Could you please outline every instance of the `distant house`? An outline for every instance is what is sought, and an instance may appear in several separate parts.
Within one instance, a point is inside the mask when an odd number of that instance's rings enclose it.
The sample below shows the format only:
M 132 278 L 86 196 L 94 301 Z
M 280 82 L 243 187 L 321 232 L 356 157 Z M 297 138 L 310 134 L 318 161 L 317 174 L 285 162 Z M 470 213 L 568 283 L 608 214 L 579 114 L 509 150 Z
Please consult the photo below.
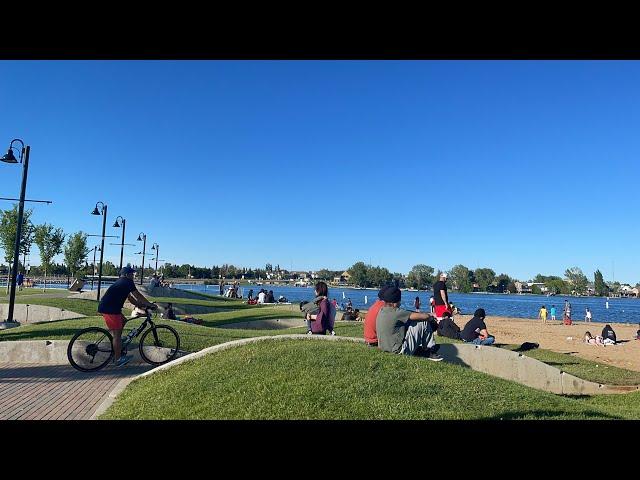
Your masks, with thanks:
M 531 293 L 531 288 L 527 282 L 525 282 L 515 281 L 514 283 L 516 288 L 516 292 L 520 294 L 527 293 Z
M 344 271 L 340 276 L 336 277 L 334 277 L 333 282 L 335 284 L 342 285 L 347 284 L 350 282 L 351 276 L 348 272 L 349 271 Z
M 631 286 L 627 284 L 624 284 L 620 286 L 619 290 L 620 296 L 625 297 L 637 297 L 638 295 L 638 288 L 631 287 Z

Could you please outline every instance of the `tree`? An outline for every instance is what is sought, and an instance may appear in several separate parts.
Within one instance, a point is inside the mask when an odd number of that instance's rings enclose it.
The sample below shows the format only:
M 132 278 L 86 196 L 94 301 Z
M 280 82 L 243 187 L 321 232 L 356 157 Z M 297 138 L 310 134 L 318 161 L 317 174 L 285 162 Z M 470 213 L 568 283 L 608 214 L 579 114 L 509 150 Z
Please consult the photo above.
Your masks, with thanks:
M 471 292 L 473 288 L 469 269 L 463 265 L 460 264 L 455 266 L 449 271 L 449 275 L 453 280 L 455 284 L 458 291 L 462 292 L 467 293 Z
M 18 204 L 14 204 L 12 209 L 1 211 L 0 226 L 0 244 L 4 251 L 4 259 L 11 268 L 13 261 L 17 228 Z M 26 253 L 33 240 L 34 228 L 30 220 L 32 209 L 28 209 L 23 211 L 23 225 L 21 232 L 19 247 L 19 254 L 21 255 Z M 8 274 L 7 289 L 9 289 L 9 279 L 11 271 L 9 268 Z
M 516 293 L 517 289 L 514 281 L 512 280 L 508 283 L 507 288 L 507 290 L 511 293 Z
M 370 267 L 367 271 L 367 280 L 368 286 L 375 286 L 379 287 L 390 282 L 393 278 L 392 273 L 386 268 L 377 266 L 375 267 Z
M 577 294 L 581 294 L 585 292 L 588 285 L 588 280 L 580 268 L 576 267 L 572 267 L 565 271 L 565 275 L 569 283 L 573 290 Z
M 81 231 L 70 236 L 65 247 L 64 252 L 65 262 L 72 276 L 77 277 L 80 269 L 89 252 L 89 248 L 87 246 L 87 235 Z M 104 273 L 104 267 L 103 269 L 103 275 Z
M 407 276 L 407 283 L 411 288 L 420 289 L 425 289 L 430 286 L 434 283 L 434 268 L 430 266 L 422 264 L 418 264 L 413 267 Z
M 603 279 L 603 275 L 598 269 L 594 274 L 594 288 L 596 296 L 604 296 L 608 294 L 608 288 Z
M 481 291 L 486 291 L 489 285 L 493 283 L 495 279 L 496 275 L 492 269 L 488 268 L 479 268 L 474 271 L 475 279 L 478 284 Z
M 356 263 L 347 270 L 350 275 L 350 279 L 353 284 L 357 286 L 369 287 L 368 274 L 368 267 L 361 261 Z
M 45 223 L 34 227 L 34 240 L 40 252 L 41 265 L 44 269 L 44 289 L 46 289 L 46 281 L 47 271 L 51 269 L 51 262 L 54 257 L 62 252 L 62 247 L 65 237 L 62 228 L 55 228 L 50 224 Z

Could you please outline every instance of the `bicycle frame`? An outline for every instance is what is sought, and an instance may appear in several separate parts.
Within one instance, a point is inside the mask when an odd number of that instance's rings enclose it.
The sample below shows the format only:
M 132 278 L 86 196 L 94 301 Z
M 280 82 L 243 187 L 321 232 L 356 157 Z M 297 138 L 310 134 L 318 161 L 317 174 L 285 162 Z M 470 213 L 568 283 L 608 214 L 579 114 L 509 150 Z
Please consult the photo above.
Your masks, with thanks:
M 145 320 L 139 327 L 132 329 L 127 336 L 123 338 L 122 345 L 122 349 L 125 350 L 128 345 L 143 332 L 146 328 L 148 323 L 153 330 L 154 338 L 157 342 L 157 335 L 154 328 L 155 325 L 152 319 L 151 313 L 147 311 Z M 135 317 L 127 318 L 124 324 L 122 329 L 129 321 L 137 319 L 143 316 L 137 316 Z

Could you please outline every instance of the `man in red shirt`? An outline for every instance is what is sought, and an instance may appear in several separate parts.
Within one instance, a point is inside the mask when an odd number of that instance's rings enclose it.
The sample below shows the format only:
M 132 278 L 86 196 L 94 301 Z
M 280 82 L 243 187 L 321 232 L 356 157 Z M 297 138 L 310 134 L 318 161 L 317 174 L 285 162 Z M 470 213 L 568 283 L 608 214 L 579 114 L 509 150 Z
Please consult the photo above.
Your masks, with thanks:
M 376 300 L 367 313 L 364 320 L 364 339 L 369 346 L 378 346 L 378 340 L 376 330 L 376 321 L 379 311 L 386 304 L 382 299 L 384 291 L 391 287 L 388 285 L 382 287 L 378 294 L 378 300 Z

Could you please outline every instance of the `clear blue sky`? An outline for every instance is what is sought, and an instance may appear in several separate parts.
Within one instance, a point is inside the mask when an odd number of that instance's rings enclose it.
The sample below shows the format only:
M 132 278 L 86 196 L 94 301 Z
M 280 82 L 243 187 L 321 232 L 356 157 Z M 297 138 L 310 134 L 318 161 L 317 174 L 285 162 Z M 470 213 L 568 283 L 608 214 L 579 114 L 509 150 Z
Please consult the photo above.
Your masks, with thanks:
M 129 243 L 142 231 L 161 246 L 160 258 L 177 264 L 261 266 L 268 262 L 292 269 L 345 268 L 360 260 L 405 273 L 418 262 L 446 270 L 459 263 L 474 268 L 486 266 L 526 281 L 537 273 L 562 275 L 567 267 L 579 266 L 591 280 L 597 267 L 609 281 L 640 282 L 639 230 L 640 136 L 640 62 L 600 61 L 0 61 L 0 147 L 17 136 L 31 146 L 28 198 L 54 200 L 53 205 L 32 204 L 34 223 L 50 222 L 70 232 L 100 233 L 100 218 L 88 214 L 99 199 L 109 205 L 109 234 L 120 235 L 111 225 L 118 214 L 126 217 Z M 0 196 L 19 196 L 20 168 L 0 163 Z M 109 246 L 104 257 L 118 263 L 119 247 Z M 125 260 L 136 264 L 138 247 L 127 247 Z M 34 247 L 31 264 L 40 264 Z

